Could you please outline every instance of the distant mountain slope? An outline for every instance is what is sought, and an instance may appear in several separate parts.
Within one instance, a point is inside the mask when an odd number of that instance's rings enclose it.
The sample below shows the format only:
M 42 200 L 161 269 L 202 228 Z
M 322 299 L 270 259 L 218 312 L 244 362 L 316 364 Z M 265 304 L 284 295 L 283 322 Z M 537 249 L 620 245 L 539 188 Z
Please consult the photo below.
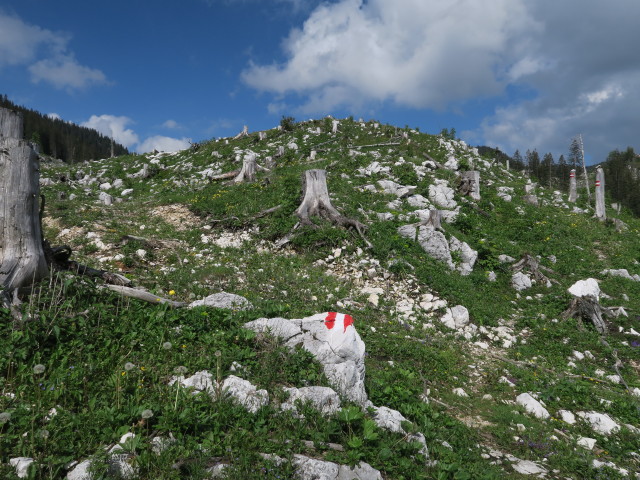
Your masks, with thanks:
M 109 157 L 112 152 L 112 140 L 106 137 L 95 130 L 58 119 L 51 118 L 37 111 L 14 104 L 6 95 L 0 95 L 0 106 L 24 113 L 24 135 L 25 139 L 31 140 L 40 145 L 41 153 L 57 158 L 69 163 Z M 114 142 L 113 147 L 113 155 L 121 155 L 129 153 L 125 147 Z

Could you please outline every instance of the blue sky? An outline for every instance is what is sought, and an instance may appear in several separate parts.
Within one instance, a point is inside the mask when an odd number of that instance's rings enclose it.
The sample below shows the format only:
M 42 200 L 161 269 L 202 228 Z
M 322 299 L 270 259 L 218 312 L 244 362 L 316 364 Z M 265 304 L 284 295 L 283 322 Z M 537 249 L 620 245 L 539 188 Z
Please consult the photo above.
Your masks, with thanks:
M 22 105 L 103 131 L 134 151 L 171 150 L 214 137 L 235 135 L 247 124 L 252 131 L 275 127 L 284 114 L 300 120 L 328 115 L 371 119 L 432 133 L 451 127 L 468 143 L 495 146 L 510 154 L 516 149 L 565 154 L 573 136 L 582 133 L 589 163 L 601 162 L 615 148 L 637 147 L 640 128 L 640 29 L 636 28 L 640 12 L 639 0 L 491 0 L 331 0 L 135 0 L 98 2 L 70 0 L 0 0 L 0 92 Z

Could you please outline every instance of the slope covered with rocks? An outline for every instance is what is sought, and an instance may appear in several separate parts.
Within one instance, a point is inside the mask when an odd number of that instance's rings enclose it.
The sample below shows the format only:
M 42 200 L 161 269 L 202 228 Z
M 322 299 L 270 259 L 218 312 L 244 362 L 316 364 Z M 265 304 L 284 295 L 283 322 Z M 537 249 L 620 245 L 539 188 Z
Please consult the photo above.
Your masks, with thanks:
M 46 197 L 45 236 L 53 244 L 69 244 L 78 262 L 122 274 L 160 299 L 156 306 L 107 291 L 85 278 L 61 271 L 33 292 L 24 306 L 26 323 L 15 325 L 4 310 L 1 412 L 3 474 L 32 471 L 53 478 L 90 478 L 90 472 L 144 478 L 512 478 L 634 478 L 640 466 L 640 282 L 638 219 L 608 210 L 617 220 L 598 221 L 581 191 L 577 203 L 568 202 L 567 193 L 542 188 L 464 143 L 378 123 L 326 118 L 202 143 L 187 151 L 121 157 L 74 165 L 42 163 L 41 186 Z M 302 224 L 294 213 L 301 203 L 302 173 L 310 169 L 326 169 L 330 202 L 344 216 L 366 226 L 364 233 L 314 217 L 315 227 Z M 589 314 L 570 306 L 596 307 L 605 327 L 600 332 Z M 189 306 L 174 310 L 163 299 Z

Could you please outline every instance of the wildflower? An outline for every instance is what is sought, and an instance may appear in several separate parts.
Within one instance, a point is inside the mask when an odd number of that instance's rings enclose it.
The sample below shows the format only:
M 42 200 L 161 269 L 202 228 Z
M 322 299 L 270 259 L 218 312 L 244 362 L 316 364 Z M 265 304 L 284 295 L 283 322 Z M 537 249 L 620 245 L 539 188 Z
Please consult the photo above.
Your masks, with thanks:
M 220 357 L 222 355 L 220 350 L 218 350 L 215 352 L 215 356 L 217 357 Z
M 144 419 L 148 419 L 154 416 L 152 409 L 146 409 L 142 411 L 141 416 Z
M 46 440 L 49 437 L 50 433 L 48 430 L 44 429 L 38 432 L 38 436 L 41 438 Z
M 187 372 L 187 368 L 184 366 L 179 366 L 174 369 L 174 372 L 179 375 L 183 375 Z
M 5 423 L 9 422 L 11 418 L 11 414 L 8 412 L 4 412 L 0 413 L 0 425 Z
M 33 373 L 37 375 L 40 374 L 44 373 L 45 369 L 45 366 L 41 364 L 38 364 L 33 367 Z
M 135 368 L 135 364 L 134 364 L 130 362 L 126 362 L 124 366 L 125 371 L 129 371 Z
M 162 348 L 165 350 L 169 350 L 173 347 L 172 346 L 171 342 L 165 342 L 162 344 Z
M 171 290 L 167 293 L 169 293 L 169 295 L 175 295 L 176 292 L 173 290 Z

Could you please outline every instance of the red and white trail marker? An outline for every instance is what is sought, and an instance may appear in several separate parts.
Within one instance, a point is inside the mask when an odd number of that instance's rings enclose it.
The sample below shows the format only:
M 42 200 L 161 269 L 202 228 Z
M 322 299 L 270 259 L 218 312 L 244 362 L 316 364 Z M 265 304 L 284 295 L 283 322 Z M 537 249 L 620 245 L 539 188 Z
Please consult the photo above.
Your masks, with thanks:
M 353 325 L 354 322 L 352 316 L 344 314 L 335 312 L 328 312 L 327 316 L 325 319 L 325 326 L 330 330 L 334 328 L 334 326 L 338 325 L 338 327 L 342 326 L 343 333 L 345 333 L 348 327 Z

